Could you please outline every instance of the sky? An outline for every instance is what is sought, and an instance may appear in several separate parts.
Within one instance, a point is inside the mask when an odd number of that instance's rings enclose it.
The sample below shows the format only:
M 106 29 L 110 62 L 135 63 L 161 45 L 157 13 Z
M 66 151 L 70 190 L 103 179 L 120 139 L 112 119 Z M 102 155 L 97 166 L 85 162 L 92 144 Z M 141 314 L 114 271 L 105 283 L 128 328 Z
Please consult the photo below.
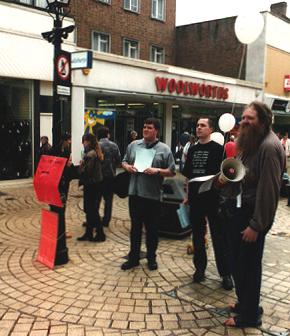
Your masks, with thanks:
M 204 21 L 227 17 L 231 16 L 235 16 L 241 14 L 251 11 L 255 12 L 266 11 L 270 11 L 270 5 L 273 3 L 277 3 L 283 1 L 275 0 L 208 0 L 176 0 L 176 25 L 183 25 L 191 23 Z M 286 1 L 288 5 L 287 12 L 287 16 L 290 16 L 290 0 Z

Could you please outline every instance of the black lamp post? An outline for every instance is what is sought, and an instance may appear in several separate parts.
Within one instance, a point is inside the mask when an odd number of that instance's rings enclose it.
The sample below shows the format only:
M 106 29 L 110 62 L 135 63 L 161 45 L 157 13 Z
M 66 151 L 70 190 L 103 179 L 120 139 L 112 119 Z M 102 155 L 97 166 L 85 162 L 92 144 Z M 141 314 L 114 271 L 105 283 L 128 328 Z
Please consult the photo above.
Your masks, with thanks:
M 62 24 L 64 17 L 66 17 L 68 13 L 68 8 L 71 0 L 46 0 L 47 4 L 47 10 L 49 14 L 54 20 L 54 25 L 52 31 L 42 33 L 43 38 L 54 45 L 54 62 L 53 85 L 53 126 L 52 130 L 53 144 L 56 145 L 60 142 L 62 131 L 61 106 L 62 97 L 58 90 L 58 84 L 64 84 L 59 82 L 64 78 L 59 78 L 58 63 L 58 59 L 62 52 L 61 49 L 61 43 L 64 41 L 62 40 L 67 38 L 70 32 L 71 33 L 76 26 L 72 25 L 62 28 Z M 70 72 L 69 75 L 69 85 L 70 87 Z M 70 64 L 67 71 L 71 72 L 70 71 Z
M 43 38 L 54 45 L 54 59 L 53 82 L 53 127 L 52 129 L 53 145 L 57 146 L 60 142 L 63 131 L 62 118 L 62 109 L 64 101 L 68 101 L 71 94 L 70 53 L 61 50 L 61 44 L 63 40 L 67 38 L 69 34 L 76 28 L 72 25 L 64 28 L 62 28 L 62 23 L 64 18 L 68 13 L 68 7 L 71 0 L 46 0 L 47 4 L 47 11 L 54 21 L 54 25 L 52 31 L 42 33 Z M 55 265 L 60 265 L 68 263 L 68 250 L 66 246 L 65 225 L 65 221 L 64 217 L 65 211 L 65 200 L 63 208 L 51 205 L 50 210 L 58 214 L 58 231 L 55 261 Z

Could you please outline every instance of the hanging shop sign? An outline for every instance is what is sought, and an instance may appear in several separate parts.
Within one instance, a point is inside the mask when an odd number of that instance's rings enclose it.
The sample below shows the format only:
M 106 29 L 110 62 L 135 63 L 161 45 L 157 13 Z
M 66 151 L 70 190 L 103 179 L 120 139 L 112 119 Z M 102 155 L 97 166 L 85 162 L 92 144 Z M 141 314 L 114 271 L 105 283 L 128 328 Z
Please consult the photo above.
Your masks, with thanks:
M 209 84 L 203 84 L 194 82 L 190 82 L 181 80 L 177 80 L 173 78 L 157 77 L 155 79 L 156 88 L 158 92 L 167 92 L 171 94 L 175 94 L 187 96 L 195 96 L 203 98 L 208 98 L 220 100 L 227 100 L 229 96 L 229 89 L 225 87 L 221 86 L 217 86 Z
M 71 68 L 72 70 L 81 69 L 88 69 L 92 68 L 93 64 L 92 59 L 93 59 L 93 55 L 92 51 L 81 51 L 79 52 L 75 52 L 71 53 Z

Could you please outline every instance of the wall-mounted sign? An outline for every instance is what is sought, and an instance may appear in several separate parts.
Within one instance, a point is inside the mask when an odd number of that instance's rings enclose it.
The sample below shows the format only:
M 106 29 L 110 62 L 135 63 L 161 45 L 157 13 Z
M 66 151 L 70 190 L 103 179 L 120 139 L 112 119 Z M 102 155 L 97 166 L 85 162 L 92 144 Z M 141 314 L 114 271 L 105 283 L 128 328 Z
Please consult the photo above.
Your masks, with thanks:
M 92 68 L 92 61 L 93 57 L 92 55 L 92 51 L 83 51 L 79 52 L 75 52 L 71 53 L 71 67 L 73 70 L 78 69 L 85 69 Z
M 207 98 L 223 100 L 228 100 L 228 95 L 229 89 L 225 87 L 221 86 L 217 86 L 208 84 L 191 82 L 181 80 L 177 80 L 173 78 L 157 77 L 155 79 L 156 88 L 158 92 L 167 92 L 171 94 L 177 93 L 178 95 L 191 96 L 198 96 L 202 98 Z
M 290 75 L 285 75 L 284 78 L 284 90 L 285 92 L 289 92 L 290 90 Z

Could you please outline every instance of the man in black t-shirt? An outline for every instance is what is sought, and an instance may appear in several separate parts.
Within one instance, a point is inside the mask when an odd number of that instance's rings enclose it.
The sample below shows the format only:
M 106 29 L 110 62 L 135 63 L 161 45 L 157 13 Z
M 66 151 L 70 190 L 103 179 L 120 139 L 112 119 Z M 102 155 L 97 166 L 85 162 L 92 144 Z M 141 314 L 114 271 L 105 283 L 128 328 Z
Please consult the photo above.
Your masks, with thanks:
M 189 203 L 190 209 L 190 218 L 192 226 L 192 235 L 194 250 L 193 262 L 196 269 L 193 278 L 193 282 L 200 282 L 204 280 L 207 263 L 207 258 L 205 246 L 206 222 L 207 217 L 210 229 L 215 257 L 217 267 L 219 274 L 222 278 L 222 285 L 224 289 L 229 290 L 233 289 L 233 285 L 230 273 L 230 265 L 227 250 L 226 238 L 223 231 L 222 222 L 218 214 L 219 208 L 219 194 L 214 188 L 204 193 L 197 193 L 202 182 L 193 182 L 188 182 L 188 198 L 184 201 Z M 209 138 L 213 130 L 211 119 L 206 118 L 202 118 L 198 120 L 196 128 L 196 134 L 199 140 L 197 144 L 193 146 L 189 149 L 184 168 L 182 174 L 189 180 L 195 178 L 219 173 L 224 154 L 223 147 Z

